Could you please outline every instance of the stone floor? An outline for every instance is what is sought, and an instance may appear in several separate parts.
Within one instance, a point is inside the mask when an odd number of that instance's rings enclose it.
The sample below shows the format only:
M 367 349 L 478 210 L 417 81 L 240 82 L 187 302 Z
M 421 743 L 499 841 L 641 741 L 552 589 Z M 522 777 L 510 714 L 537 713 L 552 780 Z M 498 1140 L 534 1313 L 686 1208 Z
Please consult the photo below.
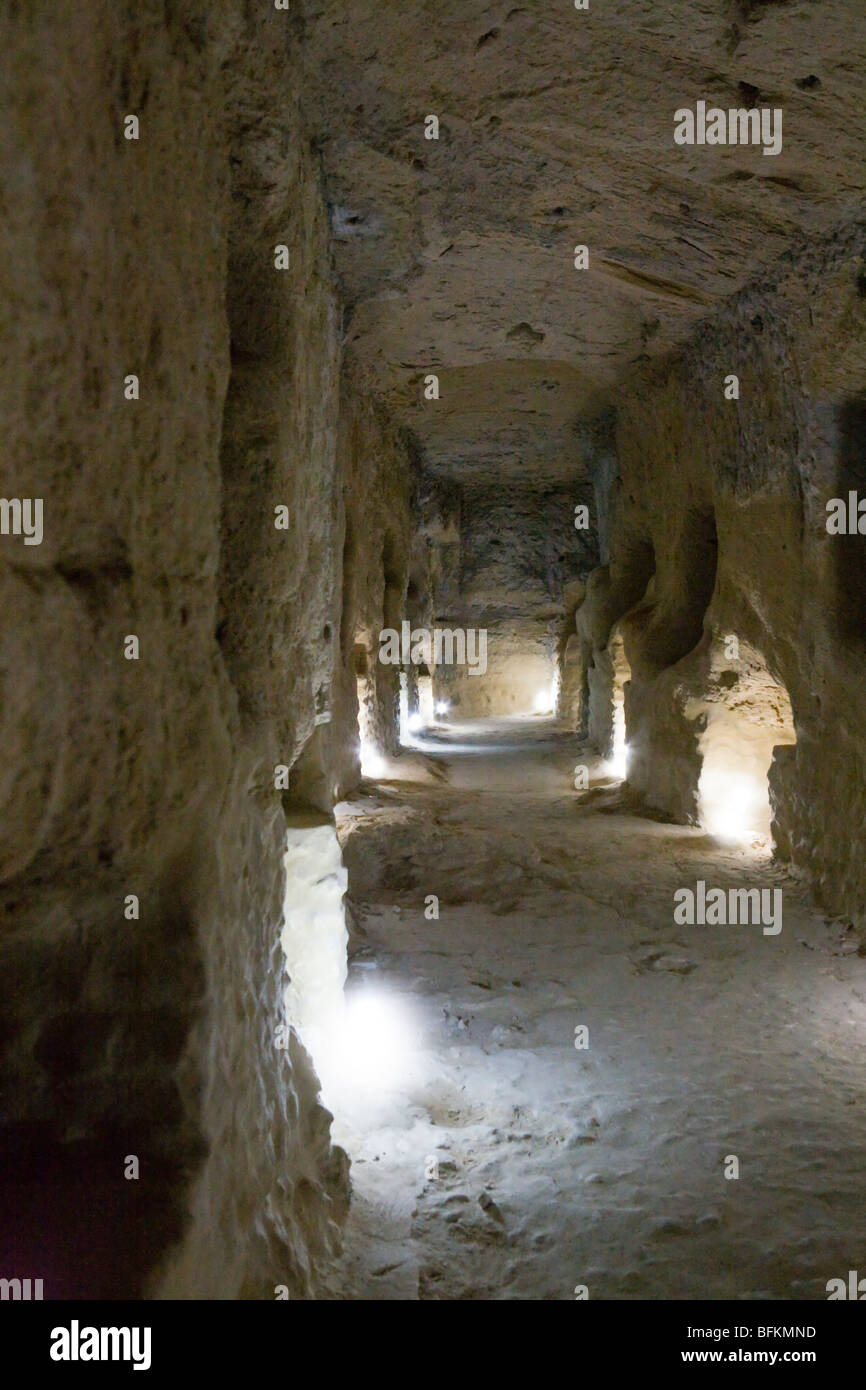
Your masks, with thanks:
M 529 719 L 438 729 L 422 740 L 422 754 L 447 765 L 448 783 L 366 783 L 361 796 L 337 808 L 357 926 L 348 989 L 385 1020 L 382 1044 L 365 1063 L 363 1025 L 351 1083 L 337 1070 L 325 1085 L 337 1136 L 352 1156 L 353 1200 L 343 1260 L 333 1275 L 329 1296 L 346 1299 L 573 1299 L 580 1285 L 595 1299 L 825 1299 L 827 1280 L 866 1265 L 866 1216 L 861 1197 L 866 1154 L 866 966 L 851 930 L 814 912 L 798 883 L 772 864 L 765 845 L 719 847 L 700 831 L 638 816 L 595 760 L 589 794 L 573 791 L 572 768 L 591 757 L 548 722 Z M 702 879 L 712 886 L 782 887 L 784 914 L 781 934 L 765 935 L 760 926 L 674 926 L 674 891 Z M 439 897 L 439 920 L 424 917 L 428 896 Z M 588 1048 L 574 1046 L 579 1026 L 588 1028 Z M 739 1161 L 739 1178 L 725 1177 L 731 1155 Z

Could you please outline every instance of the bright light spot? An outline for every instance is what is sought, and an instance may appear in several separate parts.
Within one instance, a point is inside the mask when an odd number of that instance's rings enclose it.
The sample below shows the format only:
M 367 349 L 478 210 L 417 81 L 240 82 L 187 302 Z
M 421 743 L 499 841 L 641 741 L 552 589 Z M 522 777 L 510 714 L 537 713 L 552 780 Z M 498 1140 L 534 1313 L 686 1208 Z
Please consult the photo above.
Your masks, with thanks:
M 438 715 L 443 715 L 447 714 L 450 708 L 450 703 L 444 700 L 440 700 L 435 703 L 435 713 Z
M 400 672 L 400 681 L 399 713 L 400 729 L 400 744 L 409 747 L 416 746 L 412 735 L 422 727 L 423 721 L 419 711 L 409 712 L 409 701 L 408 682 L 405 672 Z
M 547 714 L 552 712 L 554 708 L 556 699 L 556 682 L 554 681 L 550 686 L 537 692 L 533 704 L 533 709 L 536 714 Z
M 387 765 L 383 757 L 375 747 L 367 739 L 362 738 L 360 742 L 360 763 L 362 776 L 374 779 L 385 777 Z
M 341 1014 L 311 1040 L 311 1047 L 327 1103 L 342 1107 L 358 1097 L 359 1091 L 370 1097 L 397 1085 L 408 1076 L 413 1053 L 418 1049 L 412 1021 L 404 1005 L 385 993 L 366 987 L 354 991 L 346 997 Z
M 622 780 L 626 778 L 628 770 L 628 756 L 629 752 L 628 745 L 623 742 L 620 747 L 615 745 L 612 757 L 605 762 L 604 767 L 609 776 Z
M 418 710 L 423 726 L 428 726 L 434 722 L 434 708 L 432 684 L 432 680 L 429 675 L 419 674 L 418 679 Z
M 748 840 L 762 829 L 762 814 L 765 810 L 767 799 L 766 787 L 749 774 L 721 769 L 708 769 L 705 761 L 700 780 L 699 792 L 702 822 L 707 831 L 719 839 L 731 842 Z
M 626 729 L 624 709 L 622 700 L 615 700 L 613 712 L 613 747 L 612 756 L 604 763 L 604 769 L 607 775 L 623 780 L 627 777 L 629 751 L 626 739 Z

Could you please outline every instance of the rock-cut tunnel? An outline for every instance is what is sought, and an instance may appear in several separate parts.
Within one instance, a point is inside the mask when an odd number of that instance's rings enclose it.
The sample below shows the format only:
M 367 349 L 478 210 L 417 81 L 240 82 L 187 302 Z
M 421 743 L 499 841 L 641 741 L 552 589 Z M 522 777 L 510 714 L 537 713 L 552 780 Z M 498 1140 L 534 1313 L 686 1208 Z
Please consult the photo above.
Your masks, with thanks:
M 860 0 L 541 4 L 291 0 L 94 0 L 84 5 L 7 4 L 0 19 L 2 214 L 0 598 L 0 1291 L 6 1297 L 167 1300 L 819 1300 L 866 1256 L 866 853 L 866 295 L 863 95 L 866 19 Z

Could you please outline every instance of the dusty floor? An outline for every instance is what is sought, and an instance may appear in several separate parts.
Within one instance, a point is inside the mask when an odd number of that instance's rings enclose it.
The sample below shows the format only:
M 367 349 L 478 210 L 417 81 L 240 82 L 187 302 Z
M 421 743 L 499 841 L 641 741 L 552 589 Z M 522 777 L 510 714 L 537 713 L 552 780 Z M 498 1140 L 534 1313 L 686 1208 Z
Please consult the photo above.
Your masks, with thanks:
M 462 726 L 425 742 L 425 752 L 448 763 L 448 785 L 381 784 L 339 808 L 359 928 L 348 987 L 403 1013 L 408 1032 L 345 1093 L 326 1088 L 338 1138 L 352 1155 L 354 1196 L 344 1255 L 329 1292 L 338 1299 L 572 1299 L 579 1284 L 595 1299 L 824 1299 L 826 1280 L 866 1266 L 866 1053 L 866 964 L 844 923 L 825 921 L 761 848 L 721 849 L 700 832 L 629 814 L 615 790 L 592 792 L 584 802 L 572 789 L 572 768 L 583 760 L 575 742 L 537 719 L 490 726 Z M 673 926 L 673 891 L 703 878 L 711 886 L 782 886 L 785 895 L 782 934 L 766 937 L 759 926 Z M 424 899 L 439 896 L 439 920 L 424 919 Z M 589 1026 L 589 1050 L 573 1045 L 578 1025 Z M 739 1158 L 739 1179 L 723 1176 L 728 1155 Z

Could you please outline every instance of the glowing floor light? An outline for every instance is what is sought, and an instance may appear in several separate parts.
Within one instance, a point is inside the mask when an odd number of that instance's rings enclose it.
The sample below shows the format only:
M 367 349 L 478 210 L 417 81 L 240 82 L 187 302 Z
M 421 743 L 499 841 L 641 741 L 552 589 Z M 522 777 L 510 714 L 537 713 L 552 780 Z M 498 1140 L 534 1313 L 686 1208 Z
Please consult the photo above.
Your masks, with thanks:
M 313 1050 L 325 1097 L 330 1102 L 351 1100 L 358 1092 L 371 1093 L 384 1091 L 400 1082 L 407 1073 L 411 1055 L 415 1047 L 414 1028 L 404 1005 L 380 990 L 364 988 L 347 995 L 340 1018 L 316 1038 Z
M 702 823 L 707 831 L 719 839 L 733 843 L 747 840 L 765 828 L 762 823 L 766 817 L 767 789 L 750 774 L 722 769 L 708 769 L 705 764 L 700 778 L 699 793 Z
M 534 713 L 539 714 L 548 714 L 553 712 L 557 697 L 557 682 L 553 681 L 549 687 L 539 690 L 534 698 L 533 707 Z
M 360 758 L 360 764 L 362 776 L 373 779 L 382 778 L 388 769 L 385 760 L 376 748 L 366 738 L 362 737 L 359 744 Z
M 435 702 L 435 713 L 438 715 L 443 715 L 447 714 L 450 708 L 450 703 L 444 700 L 440 700 Z
M 626 778 L 628 770 L 629 749 L 626 740 L 626 730 L 624 710 L 621 702 L 617 701 L 614 707 L 613 716 L 613 748 L 611 757 L 607 759 L 604 765 L 605 772 L 610 776 L 621 780 Z
M 623 741 L 620 746 L 615 745 L 612 757 L 605 762 L 605 770 L 611 776 L 622 780 L 626 778 L 628 770 L 628 758 L 629 752 L 628 745 Z

